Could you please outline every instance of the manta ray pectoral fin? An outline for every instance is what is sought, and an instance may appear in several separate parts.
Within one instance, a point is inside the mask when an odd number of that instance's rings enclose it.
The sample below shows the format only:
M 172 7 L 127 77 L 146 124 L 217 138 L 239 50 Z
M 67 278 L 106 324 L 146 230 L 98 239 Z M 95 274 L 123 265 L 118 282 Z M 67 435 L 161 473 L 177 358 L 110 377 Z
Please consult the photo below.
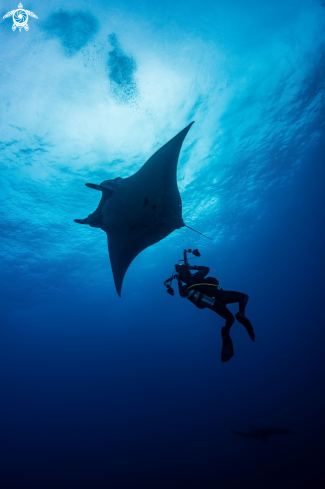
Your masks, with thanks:
M 151 228 L 147 228 L 142 224 L 133 226 L 124 233 L 114 234 L 107 233 L 109 253 L 115 285 L 118 295 L 121 296 L 121 290 L 124 277 L 128 268 L 137 255 L 147 248 L 163 239 L 177 228 L 171 224 L 161 223 Z
M 74 222 L 81 224 L 89 224 L 88 219 L 88 218 L 84 219 L 74 219 Z

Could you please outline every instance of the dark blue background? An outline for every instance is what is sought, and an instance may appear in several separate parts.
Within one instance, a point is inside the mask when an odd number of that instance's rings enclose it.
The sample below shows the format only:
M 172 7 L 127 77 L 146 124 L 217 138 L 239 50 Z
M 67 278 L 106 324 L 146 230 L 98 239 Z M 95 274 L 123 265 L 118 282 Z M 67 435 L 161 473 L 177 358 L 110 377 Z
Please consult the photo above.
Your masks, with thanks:
M 284 488 L 323 487 L 324 479 L 324 282 L 324 143 L 306 153 L 301 169 L 292 181 L 290 194 L 275 195 L 270 203 L 267 217 L 236 243 L 206 249 L 198 263 L 208 264 L 225 289 L 244 290 L 250 297 L 247 312 L 256 330 L 256 343 L 252 343 L 241 325 L 236 322 L 232 330 L 236 356 L 228 363 L 220 364 L 221 337 L 219 332 L 223 321 L 208 310 L 200 311 L 186 301 L 167 295 L 162 283 L 181 254 L 182 243 L 167 256 L 159 257 L 160 266 L 138 277 L 135 266 L 131 272 L 132 278 L 126 281 L 122 299 L 101 290 L 87 294 L 87 287 L 77 278 L 73 288 L 62 297 L 43 289 L 31 296 L 25 309 L 8 305 L 6 294 L 1 302 L 2 331 L 1 354 L 1 472 L 5 487 L 161 487 Z M 297 437 L 275 436 L 266 443 L 237 437 L 228 430 L 224 423 L 243 431 L 249 431 L 251 427 L 285 427 L 296 431 Z M 17 295 L 25 285 L 16 274 Z M 195 245 L 195 236 L 190 236 L 189 245 Z M 64 276 L 64 264 L 58 273 Z

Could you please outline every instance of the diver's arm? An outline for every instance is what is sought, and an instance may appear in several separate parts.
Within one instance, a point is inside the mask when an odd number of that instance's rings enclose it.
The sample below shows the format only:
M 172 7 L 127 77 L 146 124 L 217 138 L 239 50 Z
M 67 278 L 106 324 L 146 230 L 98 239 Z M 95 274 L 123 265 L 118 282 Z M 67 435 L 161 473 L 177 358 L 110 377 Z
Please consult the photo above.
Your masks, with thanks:
M 192 275 L 193 278 L 198 279 L 202 279 L 209 273 L 210 269 L 209 267 L 199 266 L 194 266 L 190 268 L 193 270 L 198 270 L 198 272 Z
M 182 282 L 178 279 L 180 278 L 176 277 L 178 282 L 178 285 L 179 293 L 182 298 L 186 298 L 187 296 L 187 287 L 186 285 L 182 285 Z

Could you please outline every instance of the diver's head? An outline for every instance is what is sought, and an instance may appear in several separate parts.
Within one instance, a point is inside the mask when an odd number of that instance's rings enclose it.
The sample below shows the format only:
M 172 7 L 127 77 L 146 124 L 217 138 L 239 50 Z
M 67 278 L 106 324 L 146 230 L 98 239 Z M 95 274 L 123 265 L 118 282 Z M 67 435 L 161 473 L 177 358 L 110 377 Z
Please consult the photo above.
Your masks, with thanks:
M 178 275 L 180 280 L 186 283 L 191 279 L 191 274 L 189 270 L 187 265 L 183 264 L 184 265 L 176 264 L 175 267 L 175 269 Z

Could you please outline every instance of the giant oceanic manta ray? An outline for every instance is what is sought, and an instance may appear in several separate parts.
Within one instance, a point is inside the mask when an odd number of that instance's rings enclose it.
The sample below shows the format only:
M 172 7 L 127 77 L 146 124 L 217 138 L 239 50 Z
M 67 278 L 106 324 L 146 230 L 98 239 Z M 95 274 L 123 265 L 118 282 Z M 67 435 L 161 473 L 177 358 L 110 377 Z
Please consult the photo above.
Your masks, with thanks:
M 85 219 L 75 219 L 75 222 L 100 228 L 105 231 L 107 235 L 110 260 L 117 292 L 120 297 L 123 280 L 126 272 L 131 263 L 140 252 L 166 237 L 175 230 L 185 226 L 182 216 L 182 205 L 177 183 L 177 165 L 182 144 L 193 122 L 184 129 L 152 155 L 146 163 L 131 177 L 106 180 L 99 185 L 86 183 L 88 187 L 102 191 L 102 197 L 96 210 Z

